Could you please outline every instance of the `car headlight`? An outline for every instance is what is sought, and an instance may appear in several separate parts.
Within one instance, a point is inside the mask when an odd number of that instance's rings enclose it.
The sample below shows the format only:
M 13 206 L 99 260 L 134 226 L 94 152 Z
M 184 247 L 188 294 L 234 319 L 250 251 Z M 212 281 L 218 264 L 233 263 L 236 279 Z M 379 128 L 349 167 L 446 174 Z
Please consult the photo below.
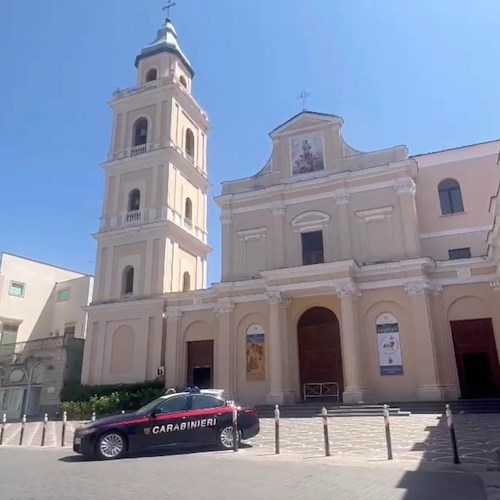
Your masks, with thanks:
M 76 433 L 81 436 L 87 435 L 91 434 L 96 431 L 96 428 L 92 427 L 88 428 L 83 428 L 77 429 Z

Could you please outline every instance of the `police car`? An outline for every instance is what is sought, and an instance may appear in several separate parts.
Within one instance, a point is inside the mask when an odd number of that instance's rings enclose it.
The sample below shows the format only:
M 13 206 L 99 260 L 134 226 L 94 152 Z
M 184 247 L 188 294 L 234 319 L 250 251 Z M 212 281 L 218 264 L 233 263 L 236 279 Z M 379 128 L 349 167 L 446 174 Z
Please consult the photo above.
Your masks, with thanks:
M 202 390 L 195 388 L 182 392 L 165 395 L 151 402 L 135 412 L 100 419 L 86 424 L 76 429 L 73 442 L 73 450 L 80 454 L 96 456 L 102 459 L 116 459 L 128 452 L 133 452 L 161 446 L 193 443 L 204 444 L 215 443 L 222 449 L 231 449 L 233 445 L 232 411 L 235 405 L 237 409 L 239 440 L 251 438 L 258 434 L 260 429 L 257 413 L 254 408 L 237 406 L 234 402 L 225 400 L 222 396 L 223 390 L 212 389 Z

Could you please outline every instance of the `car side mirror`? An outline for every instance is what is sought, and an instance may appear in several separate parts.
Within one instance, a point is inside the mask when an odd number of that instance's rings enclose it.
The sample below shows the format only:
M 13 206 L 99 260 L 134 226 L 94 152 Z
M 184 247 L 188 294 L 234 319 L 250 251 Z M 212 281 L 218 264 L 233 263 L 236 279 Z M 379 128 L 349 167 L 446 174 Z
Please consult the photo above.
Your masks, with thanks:
M 153 410 L 150 415 L 151 418 L 156 418 L 156 417 L 158 413 L 156 410 Z

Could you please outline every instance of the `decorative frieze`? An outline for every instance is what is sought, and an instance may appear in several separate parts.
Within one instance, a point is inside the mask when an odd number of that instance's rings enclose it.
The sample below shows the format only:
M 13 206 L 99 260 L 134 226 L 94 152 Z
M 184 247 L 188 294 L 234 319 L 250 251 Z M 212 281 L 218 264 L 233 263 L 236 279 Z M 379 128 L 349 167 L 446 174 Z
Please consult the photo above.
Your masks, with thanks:
M 351 297 L 352 298 L 360 298 L 361 294 L 360 290 L 356 283 L 352 282 L 348 282 L 338 283 L 334 284 L 335 293 L 337 294 L 339 298 Z
M 182 312 L 181 308 L 177 307 L 168 307 L 164 313 L 164 318 L 168 319 L 167 320 L 167 321 L 180 319 L 182 316 Z
M 412 282 L 405 284 L 405 290 L 408 294 L 413 295 L 426 294 L 424 293 L 438 294 L 442 293 L 443 286 L 434 281 L 426 279 Z
M 223 301 L 218 301 L 216 305 L 215 303 L 214 310 L 216 315 L 225 314 L 232 312 L 234 309 L 234 304 L 232 301 L 228 300 L 221 300 Z

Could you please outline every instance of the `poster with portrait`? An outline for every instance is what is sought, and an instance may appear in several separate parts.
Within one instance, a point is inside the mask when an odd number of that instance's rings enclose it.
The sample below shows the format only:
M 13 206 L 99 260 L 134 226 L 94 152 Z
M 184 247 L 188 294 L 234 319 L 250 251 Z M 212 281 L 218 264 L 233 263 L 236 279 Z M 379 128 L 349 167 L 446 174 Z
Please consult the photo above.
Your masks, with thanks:
M 246 366 L 247 380 L 257 381 L 258 380 L 265 380 L 265 333 L 263 329 L 260 325 L 252 325 L 247 329 L 246 338 Z
M 399 332 L 399 326 L 396 318 L 391 313 L 383 313 L 376 318 L 376 326 L 380 373 L 382 376 L 389 375 L 403 375 L 403 368 L 401 348 Z
M 316 133 L 308 135 L 292 138 L 290 141 L 291 152 L 292 172 L 294 176 L 306 173 L 323 170 L 325 168 L 324 164 L 323 137 L 321 133 Z

